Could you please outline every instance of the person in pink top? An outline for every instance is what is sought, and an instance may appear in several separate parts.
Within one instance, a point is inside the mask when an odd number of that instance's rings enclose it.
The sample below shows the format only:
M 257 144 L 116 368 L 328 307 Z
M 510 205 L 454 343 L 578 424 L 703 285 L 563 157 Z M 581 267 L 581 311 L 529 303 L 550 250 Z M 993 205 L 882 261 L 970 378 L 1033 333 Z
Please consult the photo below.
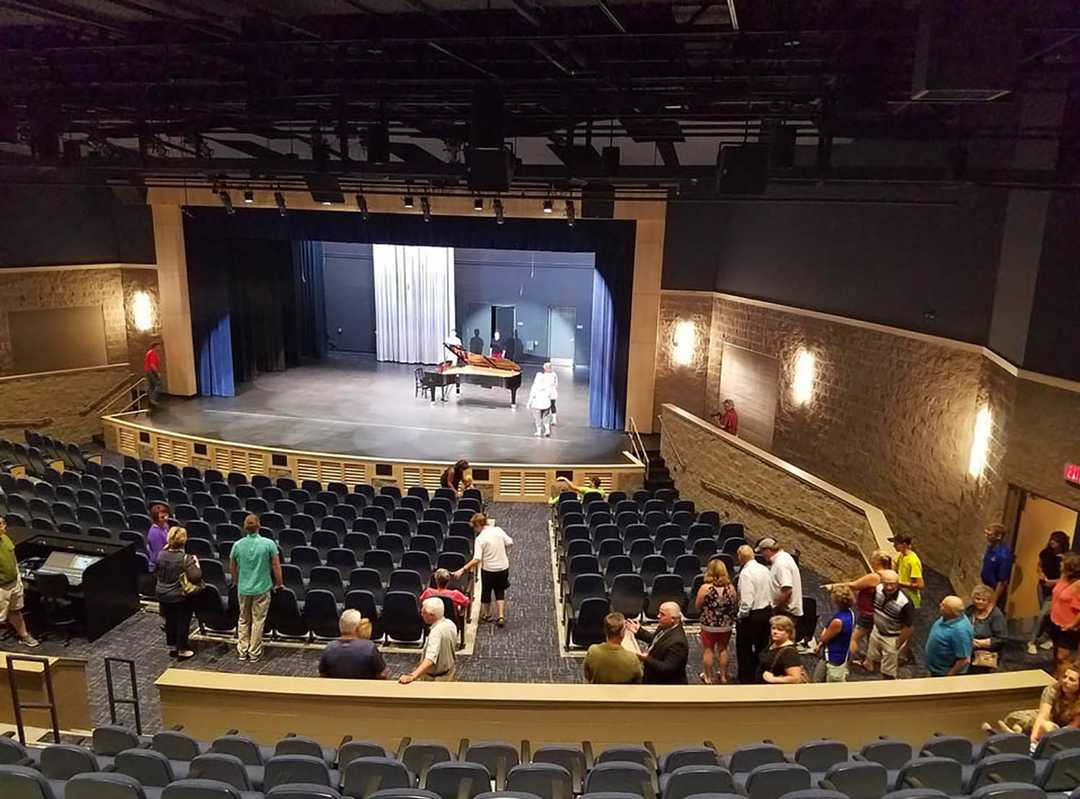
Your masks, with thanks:
M 464 617 L 467 612 L 471 599 L 459 590 L 449 588 L 451 573 L 446 569 L 440 568 L 434 572 L 435 588 L 429 587 L 424 590 L 420 597 L 420 602 L 435 596 L 446 596 L 452 600 L 458 617 Z
M 1054 643 L 1058 674 L 1069 661 L 1074 659 L 1080 642 L 1080 554 L 1069 552 L 1061 559 L 1061 575 L 1053 590 L 1050 616 L 1051 626 L 1051 637 Z

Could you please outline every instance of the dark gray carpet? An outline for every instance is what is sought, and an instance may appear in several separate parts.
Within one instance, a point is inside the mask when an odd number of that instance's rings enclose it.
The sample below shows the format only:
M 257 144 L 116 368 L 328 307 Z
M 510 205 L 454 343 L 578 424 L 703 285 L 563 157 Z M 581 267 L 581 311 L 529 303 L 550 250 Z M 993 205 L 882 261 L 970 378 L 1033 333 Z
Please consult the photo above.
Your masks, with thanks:
M 555 623 L 553 585 L 547 529 L 548 508 L 539 504 L 495 504 L 488 510 L 514 539 L 507 626 L 501 630 L 492 625 L 480 626 L 474 654 L 459 660 L 459 674 L 462 681 L 569 683 L 581 681 L 581 659 L 560 657 Z M 92 645 L 76 640 L 66 649 L 61 641 L 47 641 L 36 653 L 89 658 L 89 689 L 93 715 L 99 724 L 109 721 L 103 662 L 105 655 L 136 659 L 144 728 L 151 731 L 159 729 L 161 721 L 154 680 L 173 663 L 167 654 L 157 614 L 144 612 L 134 616 Z M 195 645 L 199 655 L 181 668 L 276 675 L 315 676 L 320 651 L 269 646 L 259 664 L 240 664 L 232 644 L 226 641 L 200 642 Z M 941 597 L 951 591 L 948 582 L 935 572 L 927 572 L 927 592 L 917 622 L 917 649 L 920 653 Z M 1042 667 L 1050 660 L 1046 652 L 1035 658 L 1027 657 L 1019 641 L 1006 648 L 1003 669 Z M 817 597 L 822 616 L 828 616 L 828 600 L 820 589 L 821 579 L 817 574 L 803 572 L 805 594 Z M 393 677 L 412 668 L 418 655 L 388 654 L 387 659 Z M 696 683 L 702 655 L 696 636 L 691 636 L 690 679 Z M 920 665 L 902 670 L 905 676 L 925 675 Z M 120 722 L 132 724 L 130 708 L 120 708 Z M 869 679 L 867 674 L 854 670 L 851 679 Z M 806 657 L 806 664 L 812 669 L 816 658 Z M 123 680 L 118 695 L 128 695 Z M 0 646 L 17 649 L 5 641 Z

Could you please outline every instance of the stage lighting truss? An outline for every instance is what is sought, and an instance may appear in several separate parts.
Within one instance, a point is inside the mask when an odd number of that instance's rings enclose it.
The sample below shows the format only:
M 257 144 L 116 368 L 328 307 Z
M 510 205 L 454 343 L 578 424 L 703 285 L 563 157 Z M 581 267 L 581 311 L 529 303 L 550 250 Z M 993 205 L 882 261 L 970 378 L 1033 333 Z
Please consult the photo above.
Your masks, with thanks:
M 502 225 L 504 222 L 504 211 L 501 199 L 495 198 L 492 204 L 497 224 Z

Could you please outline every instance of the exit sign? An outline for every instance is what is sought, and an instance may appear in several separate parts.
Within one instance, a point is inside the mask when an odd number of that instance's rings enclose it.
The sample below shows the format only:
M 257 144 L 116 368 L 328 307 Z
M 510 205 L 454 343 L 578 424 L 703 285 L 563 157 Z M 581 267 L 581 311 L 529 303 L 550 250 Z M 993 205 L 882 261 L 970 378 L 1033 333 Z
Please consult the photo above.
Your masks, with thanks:
M 1080 464 L 1066 464 L 1064 470 L 1064 477 L 1066 481 L 1075 484 L 1080 485 Z

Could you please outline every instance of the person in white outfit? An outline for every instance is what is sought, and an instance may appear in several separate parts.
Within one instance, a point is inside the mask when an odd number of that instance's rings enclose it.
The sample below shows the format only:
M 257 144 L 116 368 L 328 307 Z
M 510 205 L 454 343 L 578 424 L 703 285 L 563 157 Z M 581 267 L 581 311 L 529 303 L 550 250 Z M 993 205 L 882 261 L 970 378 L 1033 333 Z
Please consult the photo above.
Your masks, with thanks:
M 534 435 L 538 437 L 551 437 L 551 409 L 553 397 L 553 372 L 543 371 L 535 376 L 529 394 L 528 405 L 533 417 L 535 429 Z
M 544 373 L 550 375 L 551 383 L 550 426 L 557 426 L 557 412 L 556 403 L 558 392 L 558 377 L 553 368 L 551 362 L 544 362 L 543 367 Z

